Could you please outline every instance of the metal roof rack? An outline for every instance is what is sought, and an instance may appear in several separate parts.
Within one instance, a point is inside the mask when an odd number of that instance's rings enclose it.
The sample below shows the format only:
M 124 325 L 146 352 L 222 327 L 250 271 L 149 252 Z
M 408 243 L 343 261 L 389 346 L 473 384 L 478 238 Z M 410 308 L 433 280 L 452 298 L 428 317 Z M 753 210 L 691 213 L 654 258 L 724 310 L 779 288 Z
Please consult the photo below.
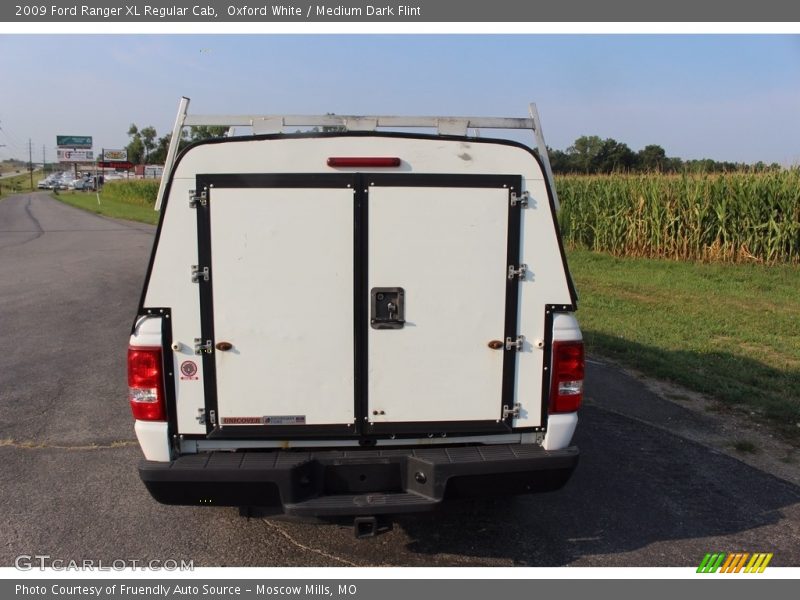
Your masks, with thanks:
M 172 174 L 183 127 L 196 126 L 224 126 L 229 128 L 228 135 L 233 135 L 235 127 L 251 127 L 255 135 L 281 133 L 285 127 L 342 127 L 347 131 L 374 131 L 378 128 L 435 128 L 439 135 L 467 135 L 468 129 L 497 129 L 530 130 L 534 133 L 537 149 L 545 168 L 545 174 L 552 190 L 557 210 L 559 205 L 555 190 L 552 171 L 537 109 L 534 103 L 529 104 L 529 118 L 476 117 L 428 116 L 413 116 L 311 115 L 188 115 L 189 98 L 182 97 L 179 104 L 178 113 L 173 129 L 155 209 L 160 209 L 168 180 Z

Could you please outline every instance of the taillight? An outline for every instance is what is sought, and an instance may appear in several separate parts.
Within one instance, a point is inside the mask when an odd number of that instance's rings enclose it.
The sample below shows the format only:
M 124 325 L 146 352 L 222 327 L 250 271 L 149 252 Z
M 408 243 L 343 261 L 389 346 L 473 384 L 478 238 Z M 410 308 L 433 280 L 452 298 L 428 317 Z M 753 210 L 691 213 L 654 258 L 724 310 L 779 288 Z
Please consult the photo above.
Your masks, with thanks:
M 549 406 L 549 413 L 559 413 L 574 412 L 580 407 L 583 396 L 583 385 L 585 364 L 584 359 L 584 345 L 582 341 L 554 341 L 552 353 L 552 370 Z
M 400 167 L 402 160 L 398 157 L 329 157 L 326 164 L 331 167 Z
M 128 351 L 128 395 L 134 418 L 138 420 L 153 421 L 166 421 L 166 416 L 164 398 L 161 347 L 139 347 L 129 346 Z

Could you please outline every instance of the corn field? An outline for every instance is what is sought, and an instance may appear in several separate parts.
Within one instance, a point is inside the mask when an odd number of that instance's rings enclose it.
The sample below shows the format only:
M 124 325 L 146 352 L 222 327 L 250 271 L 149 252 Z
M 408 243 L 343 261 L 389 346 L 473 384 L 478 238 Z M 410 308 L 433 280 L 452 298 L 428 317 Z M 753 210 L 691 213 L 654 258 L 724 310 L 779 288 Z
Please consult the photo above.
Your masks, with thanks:
M 570 246 L 608 252 L 620 256 L 658 257 L 674 259 L 735 262 L 800 263 L 800 168 L 767 172 L 738 172 L 719 174 L 686 174 L 669 175 L 656 173 L 600 176 L 568 175 L 555 178 L 561 207 L 559 222 L 566 243 Z

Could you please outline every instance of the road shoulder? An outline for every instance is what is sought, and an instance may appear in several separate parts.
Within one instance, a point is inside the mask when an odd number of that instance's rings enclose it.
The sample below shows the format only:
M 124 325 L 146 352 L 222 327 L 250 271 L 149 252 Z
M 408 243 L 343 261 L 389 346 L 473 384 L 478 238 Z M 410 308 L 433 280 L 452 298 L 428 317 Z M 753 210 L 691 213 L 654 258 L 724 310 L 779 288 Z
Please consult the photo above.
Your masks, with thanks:
M 700 444 L 795 485 L 800 485 L 800 449 L 786 441 L 766 424 L 755 421 L 753 415 L 741 410 L 737 410 L 707 396 L 672 383 L 655 379 L 605 358 L 590 357 L 586 404 L 626 416 Z M 648 392 L 645 397 L 632 391 L 631 386 L 623 384 L 622 379 L 632 379 Z M 591 392 L 593 384 L 609 390 L 602 402 L 597 402 Z

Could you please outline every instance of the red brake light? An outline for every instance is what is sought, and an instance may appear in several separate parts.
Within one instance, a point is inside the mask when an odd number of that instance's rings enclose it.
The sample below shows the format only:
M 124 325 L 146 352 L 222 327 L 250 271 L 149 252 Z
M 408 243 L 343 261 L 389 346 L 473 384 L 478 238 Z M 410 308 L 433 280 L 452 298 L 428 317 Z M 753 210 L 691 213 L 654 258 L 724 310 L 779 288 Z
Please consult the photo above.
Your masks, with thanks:
M 163 387 L 161 347 L 139 347 L 129 346 L 128 351 L 128 395 L 134 418 L 138 420 L 155 421 L 166 421 L 166 416 Z
M 398 157 L 329 157 L 326 164 L 331 167 L 399 167 L 401 164 L 401 159 Z
M 552 353 L 552 371 L 549 407 L 549 413 L 563 413 L 576 411 L 581 406 L 583 395 L 583 385 L 585 365 L 584 356 L 584 345 L 582 341 L 554 341 Z

